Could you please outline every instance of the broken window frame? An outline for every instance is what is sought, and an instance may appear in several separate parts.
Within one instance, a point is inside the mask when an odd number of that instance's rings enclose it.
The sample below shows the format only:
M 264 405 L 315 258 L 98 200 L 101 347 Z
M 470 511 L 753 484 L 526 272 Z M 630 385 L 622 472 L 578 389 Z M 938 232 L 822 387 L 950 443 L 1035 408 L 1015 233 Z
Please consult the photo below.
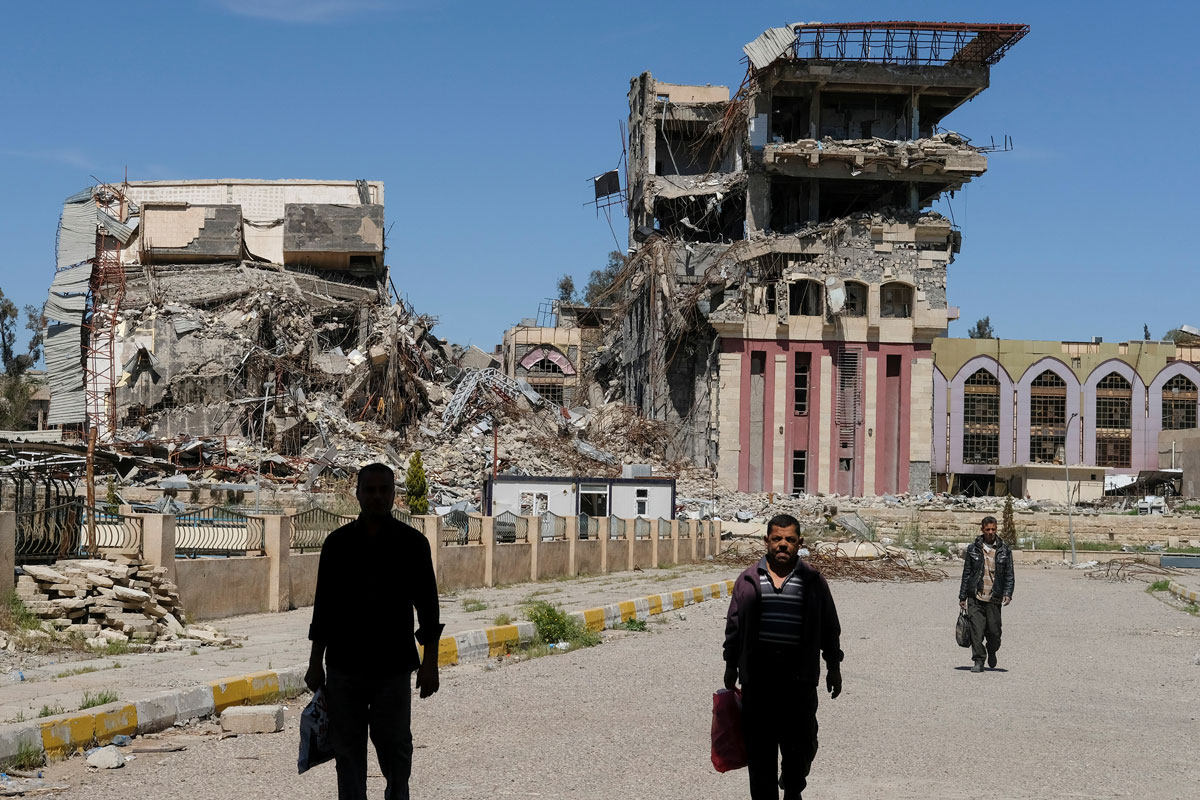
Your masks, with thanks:
M 806 494 L 807 472 L 807 451 L 803 450 L 794 450 L 792 454 L 792 488 L 791 493 L 794 495 L 801 495 Z
M 823 286 L 817 281 L 810 279 L 801 279 L 788 283 L 789 316 L 819 317 L 823 316 Z
M 1066 409 L 1067 384 L 1065 380 L 1052 370 L 1045 370 L 1030 383 L 1030 400 L 1029 457 L 1031 463 L 1064 463 L 1058 460 L 1058 452 L 1061 447 L 1065 461 L 1066 425 L 1067 418 Z
M 963 415 L 962 460 L 963 464 L 982 465 L 999 465 L 1000 401 L 1000 383 L 997 377 L 986 369 L 980 368 L 965 380 L 963 386 Z
M 885 319 L 907 319 L 912 317 L 914 289 L 911 285 L 898 281 L 893 281 L 883 284 L 880 288 L 880 318 Z
M 857 281 L 845 281 L 845 288 L 846 297 L 841 314 L 848 317 L 865 317 L 868 311 L 869 288 L 867 284 Z
M 794 406 L 793 410 L 794 416 L 806 416 L 809 412 L 809 406 L 808 402 L 811 373 L 811 357 L 806 353 L 796 354 L 793 378 Z
M 1175 375 L 1163 385 L 1161 397 L 1161 414 L 1162 430 L 1185 430 L 1197 428 L 1197 412 L 1198 386 L 1184 375 Z
M 1132 383 L 1115 371 L 1109 373 L 1097 383 L 1095 398 L 1095 439 L 1096 465 L 1117 468 L 1131 468 L 1132 444 Z

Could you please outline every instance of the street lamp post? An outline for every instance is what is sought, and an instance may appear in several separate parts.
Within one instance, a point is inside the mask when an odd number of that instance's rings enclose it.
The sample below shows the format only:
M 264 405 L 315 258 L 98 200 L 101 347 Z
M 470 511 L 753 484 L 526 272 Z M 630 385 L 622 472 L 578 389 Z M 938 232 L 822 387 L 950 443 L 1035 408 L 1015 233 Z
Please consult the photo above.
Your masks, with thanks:
M 1064 434 L 1064 465 L 1066 476 L 1066 492 L 1068 523 L 1068 529 L 1071 548 L 1071 564 L 1075 566 L 1076 560 L 1076 552 L 1075 541 L 1073 531 L 1073 522 L 1071 512 L 1071 492 L 1069 472 L 1069 451 L 1070 437 L 1069 430 L 1071 422 L 1078 416 L 1077 412 L 1071 414 L 1066 424 L 1066 428 Z

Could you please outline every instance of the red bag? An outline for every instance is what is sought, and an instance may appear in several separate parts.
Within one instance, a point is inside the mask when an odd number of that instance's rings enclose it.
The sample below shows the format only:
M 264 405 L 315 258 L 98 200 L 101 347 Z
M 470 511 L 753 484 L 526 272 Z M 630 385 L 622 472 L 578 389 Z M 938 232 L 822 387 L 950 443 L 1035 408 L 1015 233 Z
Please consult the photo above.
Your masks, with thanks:
M 747 763 L 741 716 L 741 690 L 722 689 L 713 694 L 713 713 L 711 731 L 711 760 L 716 770 L 721 773 L 746 767 Z

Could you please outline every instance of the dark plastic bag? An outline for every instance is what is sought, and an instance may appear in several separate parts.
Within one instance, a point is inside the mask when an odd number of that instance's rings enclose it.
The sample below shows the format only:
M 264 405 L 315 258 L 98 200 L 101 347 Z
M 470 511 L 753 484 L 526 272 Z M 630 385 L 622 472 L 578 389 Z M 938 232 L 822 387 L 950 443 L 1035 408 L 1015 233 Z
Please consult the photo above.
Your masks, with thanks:
M 722 689 L 713 694 L 713 712 L 711 730 L 711 760 L 716 770 L 721 773 L 746 767 L 747 761 L 742 727 L 741 694 L 739 690 Z
M 301 714 L 300 723 L 300 738 L 298 768 L 300 774 L 330 760 L 334 757 L 331 745 L 328 741 L 328 710 L 323 688 L 318 690 Z
M 961 608 L 956 622 L 955 635 L 955 639 L 957 644 L 962 647 L 971 647 L 970 621 L 966 610 Z

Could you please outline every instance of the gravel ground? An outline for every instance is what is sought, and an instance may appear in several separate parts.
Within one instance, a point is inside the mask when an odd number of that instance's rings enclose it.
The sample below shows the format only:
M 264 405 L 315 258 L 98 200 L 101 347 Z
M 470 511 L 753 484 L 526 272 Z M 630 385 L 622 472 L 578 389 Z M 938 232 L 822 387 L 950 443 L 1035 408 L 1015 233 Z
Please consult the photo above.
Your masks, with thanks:
M 997 671 L 969 674 L 969 654 L 952 643 L 956 581 L 928 584 L 833 584 L 844 627 L 845 693 L 820 705 L 821 747 L 810 782 L 811 797 L 950 799 L 992 790 L 1008 798 L 1194 798 L 1200 771 L 1194 755 L 1200 736 L 1196 699 L 1200 694 L 1200 620 L 1144 592 L 1141 583 L 1106 583 L 1061 569 L 1026 568 L 1018 574 L 1016 601 L 1005 611 L 1006 638 Z M 414 704 L 415 745 L 414 798 L 563 797 L 602 800 L 617 798 L 745 798 L 745 771 L 718 775 L 707 761 L 711 694 L 720 681 L 724 602 L 708 602 L 671 615 L 644 633 L 610 633 L 600 647 L 503 666 L 469 665 L 444 670 L 441 694 Z M 88 774 L 78 757 L 47 769 L 47 781 L 72 786 L 59 797 L 120 800 L 132 796 L 161 798 L 330 797 L 335 792 L 332 763 L 296 776 L 297 706 L 292 707 L 285 733 L 218 740 L 209 726 L 187 729 L 146 744 L 188 743 L 185 753 L 140 755 L 122 770 Z M 371 796 L 382 797 L 382 782 L 372 765 Z M 978 791 L 976 774 L 980 761 L 992 777 Z

